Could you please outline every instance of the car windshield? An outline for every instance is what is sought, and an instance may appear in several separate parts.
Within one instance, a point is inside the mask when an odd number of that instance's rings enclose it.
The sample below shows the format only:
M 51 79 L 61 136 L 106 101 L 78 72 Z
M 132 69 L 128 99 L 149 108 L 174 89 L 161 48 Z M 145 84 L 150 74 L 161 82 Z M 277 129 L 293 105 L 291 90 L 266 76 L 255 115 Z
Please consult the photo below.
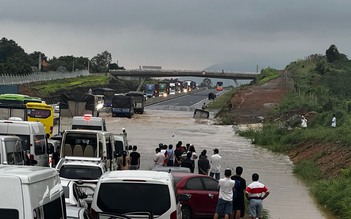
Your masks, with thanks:
M 102 170 L 98 167 L 87 166 L 69 165 L 63 165 L 60 170 L 59 176 L 64 178 L 71 179 L 91 180 L 98 180 L 102 174 Z
M 98 207 L 104 212 L 118 213 L 121 214 L 131 212 L 149 212 L 155 215 L 160 215 L 167 211 L 170 207 L 171 203 L 169 189 L 167 185 L 163 184 L 135 183 L 131 182 L 125 182 L 121 183 L 102 183 L 100 187 L 97 202 Z

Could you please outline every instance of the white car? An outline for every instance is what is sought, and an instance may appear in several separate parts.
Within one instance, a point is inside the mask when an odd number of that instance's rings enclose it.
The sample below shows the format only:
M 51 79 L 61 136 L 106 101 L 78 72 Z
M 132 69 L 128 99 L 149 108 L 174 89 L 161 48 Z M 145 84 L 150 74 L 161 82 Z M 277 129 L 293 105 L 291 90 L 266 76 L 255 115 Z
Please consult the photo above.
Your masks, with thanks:
M 155 218 L 162 219 L 167 219 L 171 218 L 178 219 L 182 218 L 180 202 L 177 200 L 175 182 L 173 177 L 170 173 L 154 171 L 130 170 L 125 170 L 123 171 L 112 171 L 105 174 L 101 177 L 98 183 L 91 207 L 91 213 L 99 218 L 115 218 L 113 217 L 105 217 L 105 214 L 110 214 L 123 215 L 130 218 L 134 218 L 143 216 L 143 218 L 148 217 L 151 215 Z
M 58 164 L 57 164 L 56 168 L 59 173 L 61 180 L 69 180 L 77 182 L 79 187 L 87 196 L 85 200 L 89 205 L 92 200 L 95 191 L 96 185 L 99 179 L 107 170 L 105 163 L 101 161 L 101 158 L 79 157 L 74 157 L 66 156 L 65 158 L 61 158 Z
M 61 178 L 61 183 L 63 188 L 65 197 L 65 201 L 66 205 L 69 205 L 79 207 L 88 208 L 88 204 L 87 203 L 84 199 L 87 198 L 87 195 L 81 190 L 76 182 L 68 180 L 62 180 Z

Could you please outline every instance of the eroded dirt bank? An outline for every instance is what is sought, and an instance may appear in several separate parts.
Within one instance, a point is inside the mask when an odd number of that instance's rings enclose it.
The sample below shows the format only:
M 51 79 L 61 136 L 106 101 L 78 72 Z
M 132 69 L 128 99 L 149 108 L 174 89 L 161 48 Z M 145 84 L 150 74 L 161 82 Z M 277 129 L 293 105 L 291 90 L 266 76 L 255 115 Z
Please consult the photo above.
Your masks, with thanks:
M 271 120 L 270 113 L 275 106 L 280 103 L 286 93 L 289 92 L 289 87 L 283 76 L 281 77 L 261 86 L 251 86 L 241 89 L 235 94 L 231 100 L 231 102 L 234 107 L 232 112 L 235 116 L 235 122 L 238 124 L 250 124 L 260 122 L 264 117 L 264 120 Z M 351 152 L 350 148 L 337 142 L 310 141 L 296 147 L 295 147 L 290 151 L 289 156 L 293 163 L 297 163 L 304 160 L 314 160 L 319 167 L 322 174 L 326 177 L 331 177 L 337 175 L 342 168 L 350 167 L 351 163 Z

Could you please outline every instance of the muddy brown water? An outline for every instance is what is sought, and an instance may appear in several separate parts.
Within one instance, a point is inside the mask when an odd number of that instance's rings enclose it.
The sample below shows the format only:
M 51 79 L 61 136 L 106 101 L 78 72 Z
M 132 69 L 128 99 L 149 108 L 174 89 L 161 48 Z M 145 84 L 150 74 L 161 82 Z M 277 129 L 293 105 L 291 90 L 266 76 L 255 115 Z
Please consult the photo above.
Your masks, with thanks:
M 189 143 L 194 144 L 197 154 L 206 148 L 208 156 L 213 155 L 213 148 L 219 148 L 219 153 L 222 157 L 222 165 L 221 178 L 225 168 L 234 168 L 239 165 L 244 168 L 243 176 L 249 184 L 252 173 L 258 173 L 260 176 L 260 181 L 266 185 L 271 192 L 270 196 L 264 200 L 264 208 L 268 210 L 271 219 L 291 219 L 300 218 L 309 219 L 334 218 L 323 213 L 317 206 L 302 182 L 293 175 L 292 170 L 292 164 L 287 156 L 273 153 L 257 146 L 251 144 L 251 140 L 238 136 L 235 132 L 232 126 L 226 126 L 214 125 L 213 119 L 206 119 L 196 120 L 192 118 L 193 114 L 193 110 L 184 111 L 154 110 L 153 108 L 148 108 L 143 115 L 137 114 L 132 119 L 111 117 L 105 114 L 107 129 L 110 131 L 119 133 L 125 127 L 128 135 L 129 145 L 138 145 L 138 150 L 141 154 L 141 169 L 150 170 L 153 166 L 153 157 L 155 154 L 155 149 L 159 143 L 170 144 L 174 145 L 180 140 L 184 144 Z M 195 170 L 197 173 L 197 166 Z

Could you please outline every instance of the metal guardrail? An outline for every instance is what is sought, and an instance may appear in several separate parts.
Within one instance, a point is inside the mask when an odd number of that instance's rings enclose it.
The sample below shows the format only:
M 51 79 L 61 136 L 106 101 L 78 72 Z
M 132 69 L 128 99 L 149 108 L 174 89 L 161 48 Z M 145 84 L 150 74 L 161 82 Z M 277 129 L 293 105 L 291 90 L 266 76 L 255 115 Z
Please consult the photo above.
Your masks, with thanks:
M 11 75 L 7 74 L 3 75 L 0 76 L 0 85 L 21 84 L 35 82 L 45 81 L 61 79 L 68 78 L 73 78 L 81 76 L 85 76 L 92 75 L 86 70 L 80 70 L 82 71 L 66 72 L 36 72 L 31 74 L 23 75 Z

